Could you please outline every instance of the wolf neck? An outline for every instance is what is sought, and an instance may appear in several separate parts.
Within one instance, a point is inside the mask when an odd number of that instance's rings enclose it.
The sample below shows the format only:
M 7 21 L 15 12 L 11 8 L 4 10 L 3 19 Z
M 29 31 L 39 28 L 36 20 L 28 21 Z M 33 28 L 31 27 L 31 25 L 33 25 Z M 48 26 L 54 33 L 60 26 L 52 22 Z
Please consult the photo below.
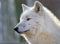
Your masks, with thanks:
M 60 29 L 60 21 L 56 18 L 58 17 L 54 16 L 54 14 L 46 8 L 44 7 L 43 6 L 43 10 L 44 14 L 43 12 L 44 16 L 43 14 L 44 18 L 43 16 L 44 23 L 44 27 L 43 25 L 42 27 L 44 31 L 47 30 L 48 32 L 52 31 L 53 30 Z M 50 30 L 51 31 L 49 31 L 49 30 Z
M 45 12 L 44 15 L 45 13 L 45 18 L 49 19 L 50 21 L 51 22 L 55 24 L 56 25 L 60 26 L 60 22 L 58 18 L 55 16 L 54 15 L 52 12 L 47 9 L 48 8 L 43 7 L 43 11 Z

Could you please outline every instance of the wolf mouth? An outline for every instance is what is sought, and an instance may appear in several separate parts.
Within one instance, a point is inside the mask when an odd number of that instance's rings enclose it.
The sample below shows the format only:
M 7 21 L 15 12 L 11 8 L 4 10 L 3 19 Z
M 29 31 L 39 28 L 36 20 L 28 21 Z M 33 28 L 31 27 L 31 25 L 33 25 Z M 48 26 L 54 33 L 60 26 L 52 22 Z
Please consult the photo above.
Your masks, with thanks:
M 17 32 L 21 34 L 29 31 L 30 30 L 26 30 L 26 31 L 21 32 Z

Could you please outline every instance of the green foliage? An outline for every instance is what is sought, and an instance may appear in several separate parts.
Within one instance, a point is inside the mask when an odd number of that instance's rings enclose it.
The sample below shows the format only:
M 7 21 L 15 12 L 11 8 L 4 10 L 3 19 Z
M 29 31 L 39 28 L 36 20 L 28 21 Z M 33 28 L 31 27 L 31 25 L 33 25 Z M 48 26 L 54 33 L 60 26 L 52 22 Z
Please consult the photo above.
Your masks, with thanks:
M 17 12 L 16 17 L 17 17 L 17 21 L 20 21 L 18 20 L 22 11 L 22 9 L 21 5 L 22 1 L 20 0 L 15 0 L 16 10 L 16 14 Z
M 21 35 L 19 38 L 19 41 L 24 42 L 25 42 L 25 40 Z

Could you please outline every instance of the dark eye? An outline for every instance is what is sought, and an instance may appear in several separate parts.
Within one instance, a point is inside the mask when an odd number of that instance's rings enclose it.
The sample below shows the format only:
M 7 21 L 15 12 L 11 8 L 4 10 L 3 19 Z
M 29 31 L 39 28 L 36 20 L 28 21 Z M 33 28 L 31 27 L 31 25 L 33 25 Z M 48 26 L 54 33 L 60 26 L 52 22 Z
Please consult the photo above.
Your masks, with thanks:
M 27 22 L 28 21 L 32 18 L 27 18 Z

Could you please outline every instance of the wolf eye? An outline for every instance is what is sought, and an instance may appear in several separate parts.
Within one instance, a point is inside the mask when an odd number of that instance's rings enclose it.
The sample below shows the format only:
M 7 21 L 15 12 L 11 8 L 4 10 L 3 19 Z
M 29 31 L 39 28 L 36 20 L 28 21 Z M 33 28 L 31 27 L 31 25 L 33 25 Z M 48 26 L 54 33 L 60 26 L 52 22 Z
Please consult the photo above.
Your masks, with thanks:
M 28 21 L 32 18 L 27 18 L 27 22 Z

